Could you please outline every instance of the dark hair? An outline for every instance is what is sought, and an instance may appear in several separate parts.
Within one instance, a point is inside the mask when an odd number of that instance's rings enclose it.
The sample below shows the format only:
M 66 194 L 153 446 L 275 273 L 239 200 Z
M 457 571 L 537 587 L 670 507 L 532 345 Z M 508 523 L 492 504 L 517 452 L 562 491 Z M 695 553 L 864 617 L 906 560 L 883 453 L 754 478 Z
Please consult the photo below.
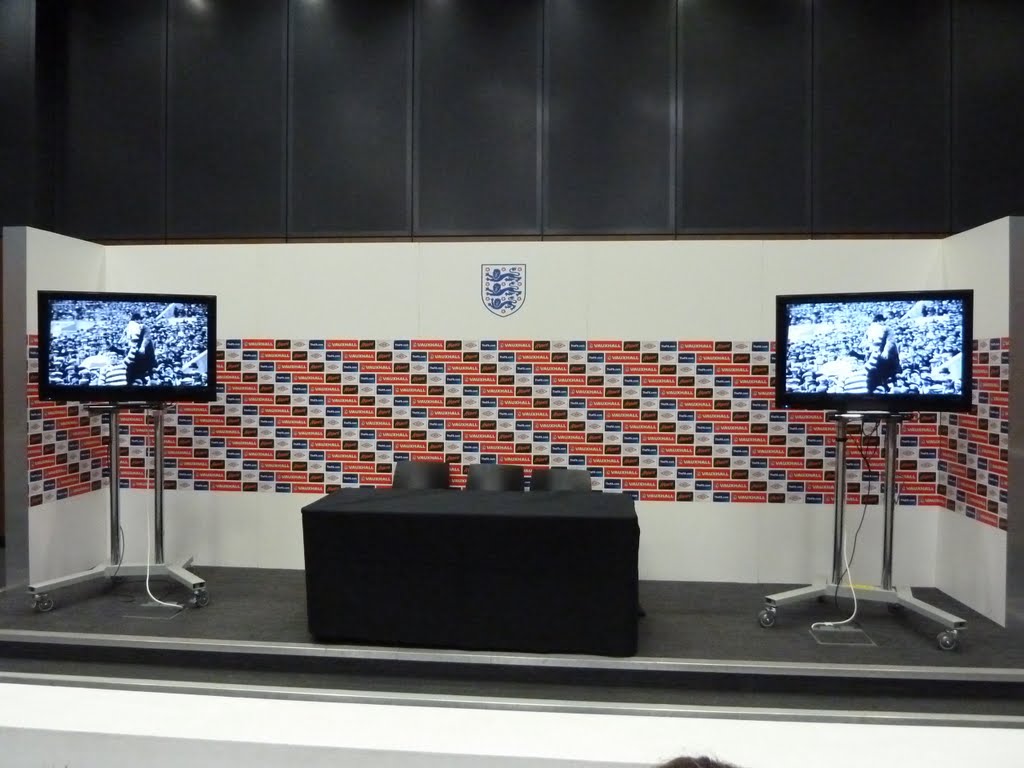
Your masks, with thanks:
M 735 766 L 706 756 L 694 757 L 681 756 L 659 765 L 657 768 L 738 768 Z

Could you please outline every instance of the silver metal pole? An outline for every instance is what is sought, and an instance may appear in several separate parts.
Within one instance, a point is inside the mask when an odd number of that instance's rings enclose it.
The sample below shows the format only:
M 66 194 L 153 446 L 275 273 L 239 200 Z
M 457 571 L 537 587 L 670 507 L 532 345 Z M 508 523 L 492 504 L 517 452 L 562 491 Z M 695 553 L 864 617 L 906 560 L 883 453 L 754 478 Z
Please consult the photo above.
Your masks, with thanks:
M 164 404 L 160 403 L 153 406 L 154 432 L 154 563 L 161 566 L 164 562 L 164 536 L 162 499 L 163 501 L 163 478 L 164 474 L 163 445 Z
M 843 544 L 846 495 L 846 455 L 847 451 L 846 416 L 842 414 L 836 414 L 836 454 L 834 514 L 834 541 L 832 583 L 837 585 L 843 576 Z
M 894 526 L 894 515 L 896 503 L 896 477 L 899 427 L 902 416 L 893 414 L 885 417 L 886 437 L 886 448 L 885 471 L 886 492 L 884 514 L 884 530 L 882 562 L 882 588 L 887 591 L 892 589 L 893 534 Z
M 118 408 L 114 405 L 109 412 L 109 465 L 110 527 L 110 564 L 119 564 L 121 557 L 119 494 L 119 462 L 120 458 L 119 443 L 119 427 Z

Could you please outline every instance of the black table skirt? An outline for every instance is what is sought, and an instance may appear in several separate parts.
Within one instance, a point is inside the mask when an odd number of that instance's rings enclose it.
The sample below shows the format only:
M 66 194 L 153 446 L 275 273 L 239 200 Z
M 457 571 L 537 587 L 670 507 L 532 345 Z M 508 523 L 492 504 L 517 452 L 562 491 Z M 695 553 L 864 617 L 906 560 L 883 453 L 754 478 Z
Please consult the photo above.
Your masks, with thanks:
M 637 564 L 639 529 L 632 499 L 616 494 L 565 492 L 543 493 L 355 489 L 338 491 L 302 509 L 309 627 L 317 641 L 468 649 L 626 656 L 637 653 Z

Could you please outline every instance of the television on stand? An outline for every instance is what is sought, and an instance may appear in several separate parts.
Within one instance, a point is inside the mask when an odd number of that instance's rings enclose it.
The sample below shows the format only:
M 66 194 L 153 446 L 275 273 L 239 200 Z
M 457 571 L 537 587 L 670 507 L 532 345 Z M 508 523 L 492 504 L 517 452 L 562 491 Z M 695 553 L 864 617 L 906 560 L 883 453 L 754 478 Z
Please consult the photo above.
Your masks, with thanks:
M 808 294 L 776 297 L 776 404 L 781 408 L 851 412 L 907 413 L 916 411 L 967 412 L 972 405 L 973 290 L 924 290 L 898 292 Z
M 207 402 L 217 399 L 216 366 L 216 297 L 208 295 L 109 292 L 43 291 L 38 292 L 38 391 L 41 400 L 117 403 Z
M 966 620 L 916 598 L 910 587 L 893 584 L 893 536 L 896 504 L 901 503 L 898 465 L 900 424 L 918 411 L 963 412 L 972 408 L 973 292 L 969 290 L 922 290 L 899 292 L 805 294 L 776 297 L 775 391 L 778 407 L 828 411 L 836 427 L 834 470 L 834 515 L 831 577 L 823 582 L 766 596 L 757 620 L 764 628 L 775 626 L 779 607 L 810 598 L 853 598 L 853 615 L 841 622 L 815 622 L 811 630 L 828 630 L 854 619 L 859 601 L 884 603 L 891 609 L 906 609 L 943 625 L 937 639 L 941 650 L 958 648 L 958 632 L 966 628 Z M 861 524 L 870 505 L 884 495 L 882 530 L 882 565 L 880 585 L 863 589 L 855 585 L 847 555 L 847 530 L 844 518 L 848 498 L 847 425 L 873 423 L 885 470 L 875 478 L 861 475 Z M 869 458 L 860 440 L 862 466 L 873 473 Z M 871 492 L 871 484 L 878 480 L 878 496 Z M 859 524 L 853 537 L 855 550 Z

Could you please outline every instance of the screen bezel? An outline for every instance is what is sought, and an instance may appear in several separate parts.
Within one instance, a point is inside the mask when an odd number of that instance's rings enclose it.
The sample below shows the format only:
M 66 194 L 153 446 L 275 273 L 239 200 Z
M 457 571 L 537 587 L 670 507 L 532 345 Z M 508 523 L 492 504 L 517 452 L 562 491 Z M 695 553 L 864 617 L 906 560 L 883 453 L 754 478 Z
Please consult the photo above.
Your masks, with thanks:
M 37 297 L 37 309 L 38 391 L 40 400 L 112 403 L 211 402 L 217 400 L 217 339 L 216 334 L 217 298 L 213 295 L 135 292 L 69 291 L 39 290 Z M 167 385 L 149 386 L 132 385 L 113 387 L 70 385 L 57 385 L 49 382 L 49 361 L 52 340 L 50 330 L 50 310 L 53 302 L 82 300 L 109 302 L 171 302 L 204 304 L 207 308 L 208 367 L 206 385 L 200 388 Z
M 972 408 L 973 379 L 973 289 L 937 290 L 866 292 L 854 292 L 778 295 L 776 300 L 775 385 L 776 407 L 784 409 L 821 410 L 844 412 L 867 412 L 906 413 L 920 411 L 949 412 L 966 412 Z M 855 303 L 879 301 L 945 300 L 963 301 L 964 314 L 962 346 L 963 364 L 962 391 L 957 394 L 907 394 L 885 395 L 833 393 L 803 393 L 787 392 L 785 388 L 785 373 L 788 354 L 788 309 L 791 305 L 809 303 Z

